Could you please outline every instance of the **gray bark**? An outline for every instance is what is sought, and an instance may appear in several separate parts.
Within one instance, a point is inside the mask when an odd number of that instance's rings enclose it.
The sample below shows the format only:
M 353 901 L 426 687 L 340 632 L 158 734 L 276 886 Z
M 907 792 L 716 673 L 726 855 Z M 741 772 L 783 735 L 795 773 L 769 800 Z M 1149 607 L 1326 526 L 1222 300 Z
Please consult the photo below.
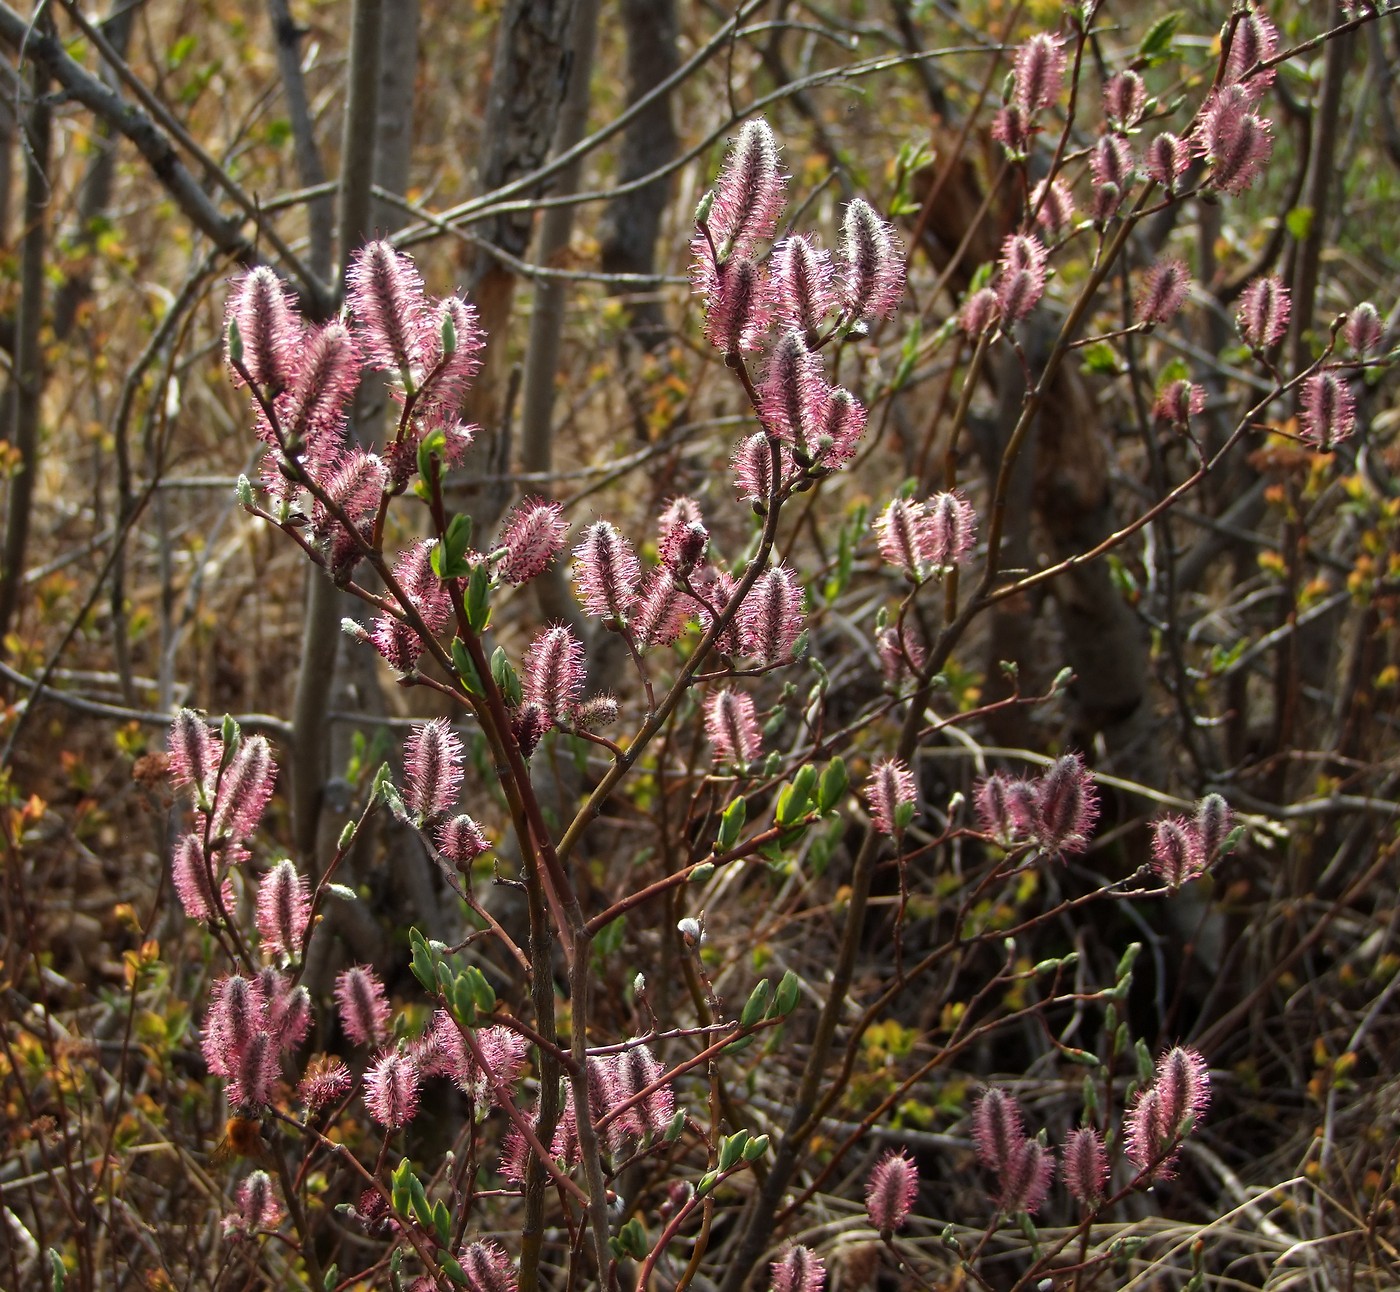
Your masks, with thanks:
M 20 301 L 12 381 L 15 391 L 9 437 L 19 454 L 19 469 L 9 482 L 3 556 L 0 566 L 0 641 L 9 630 L 19 602 L 38 463 L 38 433 L 43 382 L 43 354 L 41 335 L 45 298 L 44 281 L 51 188 L 48 175 L 52 137 L 52 111 L 47 97 L 49 74 L 44 64 L 34 63 L 28 83 L 32 103 L 25 124 L 26 159 L 25 230 L 21 246 Z
M 606 273 L 652 274 L 656 266 L 656 244 L 673 185 L 665 179 L 616 196 L 605 210 L 599 234 L 601 266 Z M 627 36 L 628 102 L 630 106 L 673 74 L 680 63 L 677 50 L 678 24 L 674 0 L 621 0 L 620 9 Z M 624 136 L 618 180 L 624 185 L 669 164 L 680 148 L 669 94 L 629 125 Z M 666 339 L 668 330 L 661 302 L 656 292 L 640 293 L 631 288 L 628 306 L 630 336 L 644 349 L 652 349 Z

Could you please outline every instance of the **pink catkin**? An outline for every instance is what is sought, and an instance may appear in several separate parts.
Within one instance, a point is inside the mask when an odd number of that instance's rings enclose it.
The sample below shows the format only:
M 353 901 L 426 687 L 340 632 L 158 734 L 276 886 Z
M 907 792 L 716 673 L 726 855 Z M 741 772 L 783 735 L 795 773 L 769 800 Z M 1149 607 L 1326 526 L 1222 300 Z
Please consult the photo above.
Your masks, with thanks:
M 293 987 L 287 975 L 267 965 L 258 976 L 266 1004 L 267 1028 L 279 1051 L 290 1052 L 299 1047 L 309 1031 L 311 1020 L 311 1006 L 309 990 L 303 985 Z
M 341 973 L 336 979 L 335 996 L 342 1028 L 354 1044 L 368 1046 L 385 1042 L 390 1009 L 384 986 L 373 969 L 366 966 L 352 966 Z
M 1348 347 L 1358 356 L 1366 356 L 1380 349 L 1384 336 L 1384 325 L 1377 309 L 1370 301 L 1363 301 L 1348 312 L 1342 330 L 1342 336 Z
M 1069 1193 L 1086 1206 L 1092 1207 L 1103 1199 L 1110 1171 L 1105 1145 L 1097 1130 L 1090 1127 L 1082 1127 L 1072 1132 L 1065 1142 L 1062 1154 L 1062 1176 Z
M 1182 1138 L 1204 1113 L 1209 1101 L 1209 1074 L 1204 1058 L 1194 1049 L 1177 1046 L 1158 1059 L 1154 1083 L 1140 1092 L 1126 1119 L 1125 1141 L 1127 1156 L 1142 1169 L 1147 1181 L 1170 1178 Z
M 779 170 L 778 146 L 771 129 L 763 118 L 755 118 L 745 123 L 721 170 L 714 191 L 715 196 L 709 219 L 710 233 L 723 256 L 727 245 L 738 251 L 748 251 L 756 242 L 772 237 L 785 201 L 785 179 Z
M 1087 847 L 1098 813 L 1097 793 L 1090 774 L 1078 754 L 1067 754 L 1058 759 L 1040 779 L 1037 789 L 1037 812 L 1034 832 L 1036 844 L 1049 855 L 1083 852 Z
M 1045 282 L 1045 251 L 1039 240 L 1032 235 L 1010 235 L 1003 244 L 1001 268 L 996 287 L 996 302 L 1001 320 L 1008 322 L 1019 321 L 1027 316 L 1039 301 L 1044 292 Z
M 795 235 L 784 239 L 774 248 L 771 264 L 774 312 L 776 319 L 802 332 L 811 342 L 815 340 L 836 303 L 833 268 L 830 253 L 819 248 L 806 235 Z
M 902 1153 L 891 1150 L 882 1158 L 871 1172 L 866 1188 L 866 1211 L 873 1227 L 882 1234 L 890 1234 L 903 1226 L 917 1197 L 918 1187 L 918 1174 L 914 1162 Z
M 1355 400 L 1344 377 L 1337 370 L 1326 369 L 1310 376 L 1304 381 L 1301 398 L 1301 433 L 1304 439 L 1324 450 L 1350 437 L 1355 429 Z
M 275 1229 L 281 1220 L 281 1211 L 271 1179 L 265 1171 L 255 1170 L 239 1185 L 235 1195 L 235 1211 L 224 1217 L 221 1228 L 225 1238 L 245 1239 L 259 1232 Z
M 585 650 L 583 644 L 567 626 L 559 625 L 538 634 L 526 652 L 524 663 L 524 695 L 527 700 L 537 704 L 555 726 L 572 726 L 585 680 Z
M 456 418 L 466 393 L 480 368 L 480 355 L 484 342 L 475 307 L 454 295 L 434 303 L 425 322 L 422 361 L 424 367 L 415 412 L 431 425 Z M 450 334 L 453 342 L 450 353 L 444 350 L 444 334 Z
M 258 1108 L 270 1105 L 278 1074 L 277 1047 L 271 1034 L 264 1029 L 254 1032 L 245 1047 L 235 1054 L 228 1077 L 227 1093 L 230 1104 L 238 1108 Z
M 1186 142 L 1170 132 L 1163 132 L 1152 139 L 1146 151 L 1145 169 L 1148 176 L 1168 191 L 1173 189 L 1176 181 L 1190 166 L 1190 148 Z
M 256 922 L 264 950 L 278 956 L 293 958 L 299 955 L 310 916 L 310 900 L 305 881 L 290 860 L 284 859 L 263 877 L 258 888 Z
M 442 823 L 438 828 L 436 837 L 438 848 L 445 858 L 455 866 L 466 866 L 490 849 L 491 845 L 481 828 L 473 818 L 465 814 L 459 814 Z
M 1103 96 L 1103 112 L 1108 125 L 1115 131 L 1125 131 L 1136 125 L 1142 117 L 1147 101 L 1147 89 L 1141 77 L 1136 71 L 1126 70 L 1109 78 L 1104 87 Z
M 1205 405 L 1205 393 L 1201 387 L 1186 379 L 1174 379 L 1162 387 L 1154 404 L 1153 414 L 1156 419 L 1180 427 L 1188 425 L 1191 417 L 1200 413 Z
M 726 261 L 716 270 L 714 290 L 709 294 L 704 332 L 707 339 L 725 355 L 736 355 L 761 349 L 772 314 L 772 301 L 770 284 L 762 268 L 746 256 L 737 256 Z
M 1183 261 L 1172 257 L 1155 262 L 1144 276 L 1136 304 L 1135 320 L 1138 324 L 1146 326 L 1164 325 L 1170 322 L 1185 301 L 1191 285 L 1190 271 Z
M 978 337 L 999 321 L 1000 313 L 999 294 L 988 286 L 973 293 L 963 302 L 958 315 L 959 326 L 971 337 Z
M 609 522 L 598 521 L 588 527 L 574 553 L 575 561 L 574 570 L 580 599 L 586 612 L 596 617 L 622 622 L 628 618 L 638 594 L 641 576 L 640 565 L 635 552 L 628 540 Z
M 277 770 L 268 741 L 262 735 L 243 738 L 219 779 L 212 817 L 211 838 L 226 836 L 235 841 L 246 840 L 255 831 L 273 791 Z
M 695 519 L 669 526 L 661 526 L 658 554 L 663 565 L 677 576 L 687 576 L 704 558 L 709 548 L 710 538 L 709 531 L 700 519 Z
M 309 1111 L 315 1112 L 345 1098 L 353 1087 L 353 1078 L 347 1066 L 339 1059 L 331 1057 L 313 1061 L 298 1086 L 298 1098 Z
M 1207 864 L 1207 856 L 1198 831 L 1193 823 L 1177 817 L 1170 817 L 1158 821 L 1153 828 L 1151 868 L 1171 890 L 1175 890 L 1203 873 Z
M 934 494 L 927 502 L 927 522 L 921 532 L 924 559 L 934 569 L 947 569 L 959 565 L 974 543 L 976 528 L 976 515 L 970 504 L 957 490 Z
M 373 1119 L 390 1130 L 401 1128 L 413 1119 L 417 1112 L 421 1077 L 416 1064 L 406 1053 L 387 1052 L 380 1055 L 365 1075 L 364 1104 Z
M 1250 187 L 1271 155 L 1272 140 L 1270 123 L 1250 110 L 1252 99 L 1250 91 L 1240 85 L 1225 85 L 1211 92 L 1201 109 L 1195 129 L 1196 148 L 1209 166 L 1207 184 L 1231 195 L 1238 195 Z
M 872 824 L 881 834 L 898 839 L 905 829 L 900 820 L 916 802 L 917 792 L 914 776 L 908 765 L 899 759 L 887 758 L 873 765 L 866 791 L 870 806 Z
M 1035 213 L 1036 222 L 1049 234 L 1055 235 L 1069 228 L 1075 217 L 1075 206 L 1072 192 L 1064 180 L 1057 178 L 1051 181 L 1040 181 L 1032 191 L 1030 207 Z
M 1247 75 L 1259 63 L 1268 61 L 1277 53 L 1279 36 L 1276 26 L 1263 10 L 1255 9 L 1243 14 L 1235 26 L 1223 78 L 1226 83 L 1243 83 L 1256 98 L 1273 82 L 1275 75 L 1274 68 L 1266 69 Z
M 702 623 L 707 632 L 714 626 L 716 613 L 723 616 L 734 596 L 736 582 L 728 572 L 709 567 L 700 572 L 694 584 L 701 598 L 700 614 Z M 739 656 L 743 650 L 737 620 L 737 613 L 730 617 L 727 626 L 715 637 L 714 647 L 720 654 L 733 658 Z
M 748 498 L 755 503 L 755 510 L 766 509 L 773 491 L 773 450 L 770 446 L 768 437 L 759 430 L 738 442 L 731 464 L 740 498 Z M 778 484 L 791 479 L 795 464 L 792 460 L 792 449 L 781 443 L 778 447 Z
M 1208 860 L 1214 860 L 1230 834 L 1234 825 L 1234 813 L 1222 795 L 1212 793 L 1206 796 L 1198 803 L 1193 822 Z
M 1286 332 L 1291 310 L 1291 301 L 1288 289 L 1277 274 L 1254 278 L 1243 291 L 1239 310 L 1236 317 L 1242 334 L 1247 344 L 1256 349 L 1265 349 L 1279 342 Z
M 887 563 L 903 572 L 910 580 L 919 581 L 927 577 L 924 559 L 925 544 L 922 533 L 928 523 L 927 509 L 924 504 L 897 497 L 890 502 L 874 523 L 880 554 Z
M 404 746 L 406 781 L 403 800 L 419 821 L 428 821 L 448 812 L 456 802 L 462 778 L 463 745 L 446 718 L 436 718 L 415 727 Z
M 475 1241 L 462 1249 L 459 1255 L 459 1262 L 467 1279 L 470 1292 L 517 1292 L 518 1282 L 513 1268 L 504 1250 L 497 1244 L 491 1241 Z
M 854 457 L 867 425 L 867 415 L 864 407 L 846 388 L 838 387 L 829 391 L 818 421 L 818 434 L 815 449 L 816 465 L 822 469 L 835 470 L 844 466 Z
M 310 466 L 342 447 L 346 408 L 359 383 L 361 359 L 349 330 L 337 320 L 307 332 L 297 350 L 296 363 L 285 392 L 274 403 L 282 433 L 292 450 L 304 444 Z
M 744 653 L 754 658 L 760 666 L 784 662 L 789 658 L 803 628 L 802 591 L 794 571 L 784 564 L 767 569 L 755 581 L 737 615 Z
M 269 267 L 261 266 L 235 280 L 228 298 L 226 325 L 236 324 L 242 347 L 242 366 L 254 383 L 275 395 L 289 384 L 305 328 L 289 290 Z M 234 384 L 243 385 L 243 375 L 234 370 Z
M 974 1147 L 983 1165 L 999 1175 L 1006 1170 L 1018 1145 L 1025 1139 L 1023 1115 L 1017 1101 L 1000 1087 L 989 1087 L 975 1104 L 972 1115 Z
M 214 896 L 214 869 L 205 853 L 202 841 L 198 835 L 192 833 L 182 837 L 176 844 L 171 863 L 172 881 L 185 912 L 192 920 L 209 921 L 216 918 L 218 906 Z M 233 898 L 232 886 L 225 879 L 221 895 L 225 911 L 230 909 Z
M 1061 92 L 1067 61 L 1063 44 L 1058 37 L 1045 33 L 1036 33 L 1018 49 L 1013 62 L 1013 77 L 1015 101 L 1027 114 L 1052 106 L 1056 102 Z
M 433 321 L 428 310 L 422 280 L 411 258 L 395 250 L 390 243 L 379 241 L 366 244 L 353 255 L 347 274 L 347 301 L 359 332 L 367 366 L 406 373 L 421 368 L 432 339 Z
M 172 723 L 168 738 L 171 779 L 176 788 L 197 787 L 206 795 L 212 790 L 222 755 L 222 741 L 196 712 L 187 708 L 181 708 Z
M 695 608 L 694 598 L 683 589 L 670 569 L 663 566 L 649 572 L 643 581 L 641 595 L 635 610 L 633 628 L 638 648 L 644 651 L 657 646 L 671 645 L 680 638 Z
M 1021 1141 L 1014 1149 L 1001 1177 L 1001 1190 L 996 1200 L 998 1207 L 1008 1214 L 1023 1212 L 1029 1214 L 1035 1213 L 1046 1200 L 1054 1174 L 1054 1158 L 1038 1140 L 1028 1138 Z
M 770 1292 L 821 1292 L 825 1285 L 825 1270 L 823 1262 L 808 1247 L 797 1245 L 788 1249 L 780 1259 L 770 1266 Z
M 853 320 L 886 318 L 893 314 L 903 293 L 905 272 L 903 248 L 891 225 L 881 219 L 864 199 L 856 198 L 848 206 L 843 220 L 840 250 L 840 294 L 847 316 Z
M 498 547 L 503 550 L 499 567 L 500 577 L 513 585 L 521 585 L 543 573 L 563 549 L 568 528 L 560 503 L 538 498 L 528 498 L 517 504 L 508 515 L 502 527 Z
M 790 329 L 779 341 L 772 354 L 760 388 L 760 411 L 766 430 L 799 452 L 800 460 L 811 461 L 811 445 L 816 435 L 822 411 L 829 394 L 819 357 L 808 349 L 802 333 Z
M 705 704 L 705 729 L 717 763 L 728 762 L 741 768 L 756 761 L 761 752 L 761 735 L 752 698 L 747 693 L 723 690 L 711 696 Z

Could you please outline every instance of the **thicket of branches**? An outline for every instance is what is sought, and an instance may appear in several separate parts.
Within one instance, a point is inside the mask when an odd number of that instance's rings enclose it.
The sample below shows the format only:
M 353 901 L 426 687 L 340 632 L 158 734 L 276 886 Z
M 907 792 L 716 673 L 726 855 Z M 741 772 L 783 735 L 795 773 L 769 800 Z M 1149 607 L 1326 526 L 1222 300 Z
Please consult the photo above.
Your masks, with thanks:
M 1395 824 L 1400 502 L 1394 445 L 1396 17 L 1371 3 L 1144 11 L 1135 5 L 500 0 L 491 6 L 118 3 L 101 22 L 65 0 L 24 14 L 0 4 L 0 348 L 5 351 L 0 656 L 5 941 L 0 972 L 0 1283 L 17 1288 L 893 1288 L 1392 1288 L 1400 1278 Z

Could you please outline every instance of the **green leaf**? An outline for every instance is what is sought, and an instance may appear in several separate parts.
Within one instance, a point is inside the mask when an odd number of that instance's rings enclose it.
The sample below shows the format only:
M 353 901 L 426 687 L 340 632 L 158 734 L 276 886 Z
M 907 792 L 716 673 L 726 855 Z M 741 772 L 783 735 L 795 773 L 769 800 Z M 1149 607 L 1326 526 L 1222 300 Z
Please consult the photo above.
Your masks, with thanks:
M 718 1169 L 721 1174 L 728 1171 L 740 1161 L 744 1150 L 750 1139 L 749 1133 L 745 1130 L 738 1130 L 734 1135 L 723 1138 L 718 1157 Z
M 63 1292 L 66 1282 L 66 1268 L 59 1252 L 54 1248 L 48 1248 L 47 1254 L 51 1272 L 51 1286 L 52 1292 Z
M 811 792 L 815 785 L 817 771 L 810 765 L 804 765 L 792 782 L 781 789 L 775 808 L 775 822 L 778 826 L 786 828 L 794 825 L 805 817 L 810 801 Z
M 239 325 L 236 318 L 230 318 L 227 333 L 227 345 L 230 362 L 235 368 L 242 364 L 244 352 L 243 342 Z
M 480 697 L 484 695 L 484 689 L 474 663 L 460 638 L 454 636 L 451 646 L 451 650 L 454 668 L 467 694 Z
M 1140 43 L 1137 54 L 1139 59 L 1152 63 L 1162 60 L 1171 50 L 1175 34 L 1185 15 L 1179 11 L 1173 11 L 1166 14 L 1150 27 Z
M 491 611 L 489 604 L 489 575 L 485 565 L 476 565 L 470 572 L 466 610 L 468 623 L 471 629 L 478 634 L 484 633 L 490 623 Z
M 412 952 L 411 967 L 414 975 L 426 991 L 434 992 L 437 986 L 436 967 L 436 960 L 428 946 L 426 940 L 416 927 L 410 930 L 410 943 Z
M 480 1013 L 489 1015 L 495 1010 L 497 999 L 495 991 L 481 970 L 474 965 L 468 967 L 465 972 L 470 988 L 473 1000 Z
M 240 474 L 236 486 L 236 499 L 239 505 L 245 507 L 254 506 L 255 500 L 251 483 L 245 474 Z
M 522 685 L 518 674 L 511 664 L 503 646 L 498 648 L 493 652 L 490 662 L 492 676 L 510 708 L 520 707 L 523 697 Z
M 323 1279 L 322 1285 L 324 1292 L 330 1292 L 340 1282 L 338 1264 L 332 1263 L 325 1272 Z
M 768 1135 L 764 1134 L 751 1139 L 745 1146 L 742 1153 L 743 1160 L 748 1163 L 754 1162 L 766 1153 L 770 1143 Z
M 475 576 L 478 568 L 485 575 L 484 567 L 472 567 L 465 558 L 471 542 L 473 526 L 471 516 L 464 514 L 452 516 L 442 540 L 433 548 L 430 559 L 434 573 L 443 580 Z
M 1115 973 L 1115 979 L 1120 982 L 1130 975 L 1135 961 L 1142 949 L 1142 943 L 1134 942 L 1129 945 L 1122 954 L 1118 963 Z
M 768 978 L 763 978 L 754 987 L 741 1013 L 740 1023 L 743 1028 L 750 1028 L 765 1016 L 773 996 L 772 985 Z
M 437 1199 L 433 1205 L 433 1224 L 439 1243 L 444 1247 L 449 1245 L 451 1237 L 451 1215 L 443 1199 Z
M 786 1017 L 796 1006 L 800 993 L 801 980 L 792 970 L 788 970 L 780 981 L 774 996 L 771 1012 L 771 1016 L 779 1018 Z
M 469 1286 L 469 1281 L 463 1268 L 452 1256 L 445 1252 L 439 1252 L 434 1256 L 438 1264 L 456 1286 L 463 1287 Z
M 849 783 L 848 773 L 844 760 L 839 756 L 831 759 L 821 774 L 817 797 L 817 811 L 823 815 L 835 809 L 842 800 Z
M 1306 240 L 1309 236 L 1314 223 L 1315 213 L 1311 207 L 1295 207 L 1288 212 L 1285 218 L 1285 225 L 1288 232 L 1295 241 L 1301 242 Z
M 1118 355 L 1112 345 L 1104 341 L 1099 341 L 1084 347 L 1081 369 L 1088 374 L 1110 376 L 1119 374 L 1120 364 Z
M 471 985 L 465 974 L 451 981 L 444 993 L 451 1005 L 453 1014 L 456 1020 L 463 1028 L 474 1029 L 478 1023 L 475 997 L 471 989 Z
M 409 1159 L 404 1157 L 391 1176 L 391 1199 L 394 1211 L 405 1217 L 409 1215 L 411 1203 L 411 1190 L 407 1180 L 412 1173 Z
M 1135 1050 L 1139 1079 L 1144 1086 L 1152 1082 L 1155 1074 L 1155 1065 L 1150 1051 L 1145 1041 L 1140 1038 L 1136 1044 Z
M 413 1172 L 408 1175 L 408 1184 L 412 1210 L 414 1215 L 423 1226 L 430 1227 L 433 1223 L 433 1215 L 432 1208 L 428 1201 L 424 1187 L 421 1181 Z
M 436 456 L 439 460 L 446 450 L 446 438 L 444 430 L 436 429 L 423 437 L 419 442 L 416 455 L 418 473 L 425 481 L 433 476 L 433 460 Z
M 1155 388 L 1157 393 L 1161 394 L 1171 384 L 1180 380 L 1188 380 L 1192 377 L 1191 370 L 1184 360 L 1174 358 L 1164 365 L 1158 375 Z
M 715 863 L 706 862 L 694 867 L 686 882 L 692 884 L 702 884 L 708 882 L 715 872 L 716 868 Z
M 714 1171 L 710 1171 L 702 1176 L 696 1187 L 696 1195 L 699 1197 L 704 1197 L 711 1191 L 718 1177 L 718 1173 Z
M 633 1216 L 620 1230 L 617 1241 L 622 1253 L 638 1260 L 645 1259 L 649 1246 L 647 1233 L 639 1218 Z
M 715 846 L 715 852 L 722 855 L 733 848 L 739 837 L 746 820 L 746 800 L 741 797 L 731 802 L 726 808 L 722 817 Z

